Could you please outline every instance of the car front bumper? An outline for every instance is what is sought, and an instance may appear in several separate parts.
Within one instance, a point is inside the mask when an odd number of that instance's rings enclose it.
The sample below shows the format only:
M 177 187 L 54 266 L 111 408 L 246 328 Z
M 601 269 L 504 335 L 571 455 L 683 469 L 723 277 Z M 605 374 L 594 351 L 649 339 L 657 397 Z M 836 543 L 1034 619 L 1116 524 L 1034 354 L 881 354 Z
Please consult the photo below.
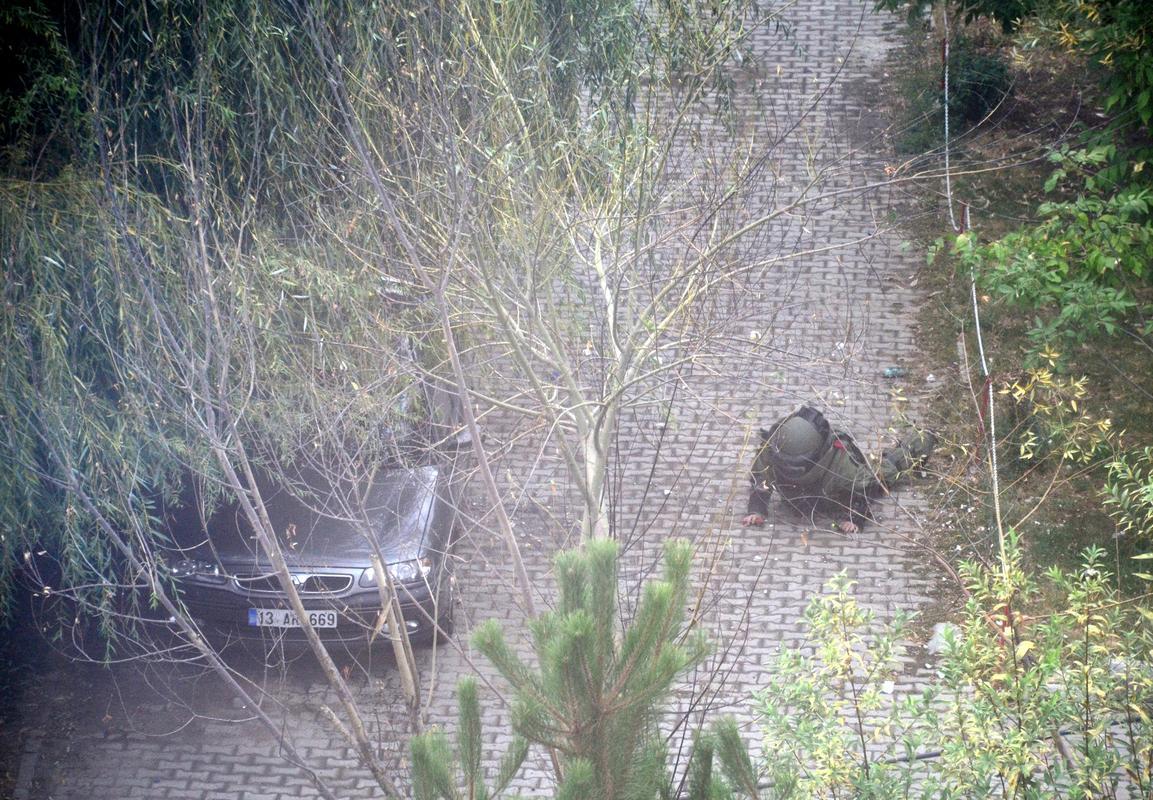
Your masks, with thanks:
M 286 609 L 290 607 L 285 595 L 271 593 L 245 594 L 228 587 L 181 582 L 180 595 L 192 619 L 210 640 L 261 642 L 306 642 L 304 630 L 299 627 L 269 627 L 252 624 L 250 610 L 255 609 Z M 364 645 L 388 638 L 387 626 L 382 617 L 381 599 L 377 589 L 359 589 L 341 596 L 301 596 L 305 611 L 335 611 L 336 623 L 335 627 L 315 627 L 318 634 L 324 642 L 354 645 Z M 451 617 L 452 583 L 446 579 L 434 585 L 422 583 L 397 586 L 402 617 L 409 636 L 420 639 L 432 638 L 439 623 Z

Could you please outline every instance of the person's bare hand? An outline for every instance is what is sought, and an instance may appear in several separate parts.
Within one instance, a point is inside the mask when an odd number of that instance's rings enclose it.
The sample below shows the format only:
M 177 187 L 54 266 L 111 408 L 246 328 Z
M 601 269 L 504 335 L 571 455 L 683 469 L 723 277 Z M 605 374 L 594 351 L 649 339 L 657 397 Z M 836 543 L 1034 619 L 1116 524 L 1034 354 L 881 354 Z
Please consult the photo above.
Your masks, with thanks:
M 842 533 L 851 535 L 859 532 L 859 526 L 849 519 L 845 519 L 837 523 L 837 527 Z
M 764 518 L 762 515 L 753 513 L 745 516 L 742 520 L 743 525 L 747 526 L 758 527 L 764 524 Z

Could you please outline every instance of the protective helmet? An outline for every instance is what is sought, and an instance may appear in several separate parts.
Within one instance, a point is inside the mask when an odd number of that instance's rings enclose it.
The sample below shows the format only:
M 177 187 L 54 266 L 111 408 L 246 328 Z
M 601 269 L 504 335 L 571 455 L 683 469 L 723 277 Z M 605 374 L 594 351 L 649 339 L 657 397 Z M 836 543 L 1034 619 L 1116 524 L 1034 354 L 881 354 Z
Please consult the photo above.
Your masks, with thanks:
M 801 416 L 793 415 L 782 421 L 772 438 L 772 444 L 775 451 L 785 457 L 793 457 L 814 456 L 824 443 L 824 438 L 813 423 Z
M 806 406 L 780 422 L 772 432 L 768 440 L 769 456 L 778 479 L 787 483 L 800 483 L 824 454 L 831 440 L 831 429 L 826 419 L 816 410 Z

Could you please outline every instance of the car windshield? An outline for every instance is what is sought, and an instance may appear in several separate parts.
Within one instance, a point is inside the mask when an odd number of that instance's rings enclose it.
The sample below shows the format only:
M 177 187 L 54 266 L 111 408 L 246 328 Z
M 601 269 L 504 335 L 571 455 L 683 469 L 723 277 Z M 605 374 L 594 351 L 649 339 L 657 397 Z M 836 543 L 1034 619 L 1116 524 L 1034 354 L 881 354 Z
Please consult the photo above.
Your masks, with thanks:
M 335 486 L 315 472 L 300 473 L 291 481 L 275 481 L 266 474 L 261 474 L 257 483 L 272 527 L 289 559 L 325 562 L 362 561 L 374 552 L 374 545 L 390 556 L 407 557 L 403 552 L 420 543 L 435 494 L 437 468 L 429 466 L 413 468 L 399 467 L 382 470 L 371 480 L 361 485 L 346 483 Z M 221 561 L 261 559 L 260 550 L 255 534 L 240 504 L 234 501 L 218 501 L 206 516 L 201 496 L 194 489 L 187 491 L 180 506 L 166 510 L 166 525 L 174 544 L 186 555 L 192 554 Z

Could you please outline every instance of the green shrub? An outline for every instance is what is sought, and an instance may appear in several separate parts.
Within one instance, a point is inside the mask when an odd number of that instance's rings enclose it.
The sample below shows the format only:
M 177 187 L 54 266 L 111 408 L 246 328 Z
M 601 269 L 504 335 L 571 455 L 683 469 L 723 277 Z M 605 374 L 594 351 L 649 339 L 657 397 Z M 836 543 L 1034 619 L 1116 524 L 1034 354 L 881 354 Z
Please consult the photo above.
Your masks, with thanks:
M 1051 350 L 1043 350 L 1041 355 L 1048 359 L 1048 366 L 1030 368 L 1013 376 L 998 392 L 1007 399 L 1005 417 L 1010 426 L 1004 430 L 1003 441 L 1013 448 L 1012 457 L 1022 462 L 1036 463 L 1050 457 L 1066 462 L 1089 464 L 1111 445 L 1114 433 L 1111 419 L 1093 414 L 1087 401 L 1089 378 L 1063 375 L 1053 371 L 1061 354 Z
M 851 584 L 840 575 L 806 613 L 813 656 L 787 651 L 756 703 L 765 735 L 764 773 L 774 782 L 773 800 L 823 800 L 827 798 L 1097 798 L 1153 796 L 1153 731 L 1148 710 L 1153 702 L 1153 635 L 1150 630 L 1153 611 L 1118 596 L 1105 550 L 1086 549 L 1079 570 L 1050 570 L 1042 582 L 1023 569 L 1018 537 L 1010 531 L 1003 561 L 997 565 L 964 564 L 960 569 L 969 598 L 959 624 L 942 631 L 943 649 L 927 686 L 903 700 L 894 684 L 900 659 L 899 626 L 880 626 L 852 600 Z M 1057 612 L 1036 615 L 1033 603 L 1043 592 L 1056 601 Z
M 831 797 L 907 797 L 913 783 L 908 764 L 891 758 L 908 749 L 915 753 L 924 743 L 924 737 L 909 723 L 914 711 L 893 703 L 892 691 L 899 672 L 906 618 L 900 615 L 892 624 L 880 625 L 872 611 L 859 605 L 853 597 L 855 584 L 842 572 L 830 580 L 823 595 L 811 600 L 804 615 L 813 653 L 782 648 L 765 687 L 755 697 L 762 729 L 766 773 L 774 787 L 773 798 L 800 800 Z M 881 759 L 877 759 L 877 742 L 890 742 Z
M 1153 448 L 1147 446 L 1141 450 L 1120 455 L 1109 464 L 1109 474 L 1103 491 L 1106 509 L 1117 523 L 1119 530 L 1126 534 L 1146 539 L 1153 538 Z
M 1050 159 L 1059 165 L 1044 187 L 1050 191 L 1071 177 L 1085 192 L 1072 200 L 1042 203 L 1038 208 L 1039 221 L 986 244 L 980 244 L 968 233 L 956 238 L 956 251 L 964 263 L 976 269 L 981 288 L 1006 304 L 1034 314 L 1030 336 L 1038 347 L 1050 343 L 1080 344 L 1099 333 L 1114 335 L 1141 305 L 1133 289 L 1149 282 L 1148 264 L 1153 263 L 1153 222 L 1150 215 L 1153 192 L 1135 180 L 1119 188 L 1097 180 L 1097 171 L 1117 155 L 1111 145 L 1056 153 Z M 1141 170 L 1133 163 L 1130 170 L 1137 175 Z

